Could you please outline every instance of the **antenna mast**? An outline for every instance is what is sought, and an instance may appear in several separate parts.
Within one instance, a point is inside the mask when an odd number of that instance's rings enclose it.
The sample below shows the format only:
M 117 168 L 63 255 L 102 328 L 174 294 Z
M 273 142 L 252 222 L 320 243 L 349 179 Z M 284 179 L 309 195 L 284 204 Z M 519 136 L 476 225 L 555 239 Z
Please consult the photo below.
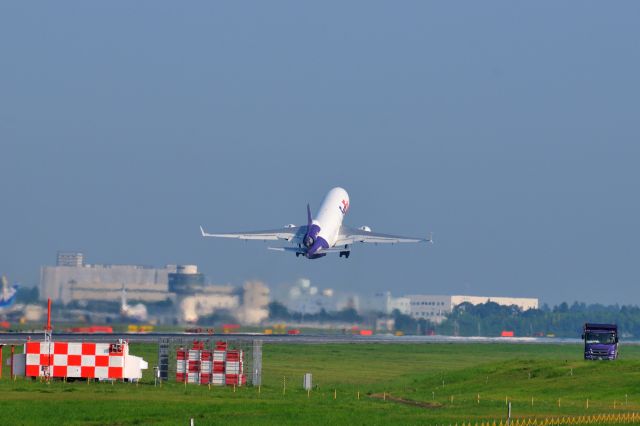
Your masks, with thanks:
M 44 339 L 45 342 L 48 343 L 51 341 L 51 333 L 52 329 L 51 324 L 51 300 L 52 299 L 48 298 L 47 317 L 47 324 L 45 328 Z

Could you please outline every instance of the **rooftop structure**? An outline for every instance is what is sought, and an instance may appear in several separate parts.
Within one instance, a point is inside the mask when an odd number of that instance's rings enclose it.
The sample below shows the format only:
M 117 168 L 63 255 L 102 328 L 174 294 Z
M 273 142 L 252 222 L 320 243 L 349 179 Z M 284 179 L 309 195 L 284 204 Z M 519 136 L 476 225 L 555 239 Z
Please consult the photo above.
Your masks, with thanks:
M 81 252 L 73 252 L 59 251 L 57 254 L 57 260 L 56 265 L 58 266 L 75 267 L 79 267 L 83 266 L 84 260 L 84 254 Z

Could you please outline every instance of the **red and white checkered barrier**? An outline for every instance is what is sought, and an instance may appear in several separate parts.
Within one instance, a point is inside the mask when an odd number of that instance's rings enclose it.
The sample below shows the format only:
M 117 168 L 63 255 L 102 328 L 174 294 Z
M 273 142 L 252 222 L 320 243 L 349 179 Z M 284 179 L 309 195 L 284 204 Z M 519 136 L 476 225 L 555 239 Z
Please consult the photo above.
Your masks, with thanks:
M 141 379 L 143 370 L 148 368 L 148 364 L 142 358 L 129 355 L 129 347 L 127 342 L 114 343 L 38 342 L 27 342 L 24 346 L 24 374 L 28 377 L 85 378 L 98 379 Z

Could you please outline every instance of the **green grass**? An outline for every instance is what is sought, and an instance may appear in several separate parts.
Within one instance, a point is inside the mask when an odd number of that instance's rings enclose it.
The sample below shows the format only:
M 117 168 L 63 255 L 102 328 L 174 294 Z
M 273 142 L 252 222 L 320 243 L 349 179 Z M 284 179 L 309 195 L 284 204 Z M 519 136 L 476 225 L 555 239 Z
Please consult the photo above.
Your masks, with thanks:
M 607 413 L 615 411 L 640 411 L 640 346 L 623 346 L 621 359 L 614 362 L 586 362 L 581 359 L 582 348 L 577 345 L 498 344 L 426 344 L 414 345 L 370 344 L 268 345 L 263 348 L 263 384 L 260 390 L 250 387 L 234 389 L 168 383 L 159 388 L 153 386 L 151 371 L 147 371 L 142 384 L 74 383 L 55 382 L 47 384 L 21 379 L 11 382 L 7 378 L 7 367 L 0 383 L 0 405 L 4 418 L 13 420 L 10 424 L 187 424 L 192 416 L 197 424 L 438 424 L 503 417 L 506 413 L 505 396 L 511 401 L 515 416 L 550 416 Z M 132 345 L 131 353 L 143 356 L 154 366 L 157 349 L 155 345 Z M 431 404 L 435 407 L 421 407 L 370 397 L 381 394 Z M 312 372 L 316 387 L 309 396 L 301 387 L 304 372 Z M 284 377 L 288 386 L 283 394 Z M 588 398 L 590 408 L 585 407 Z

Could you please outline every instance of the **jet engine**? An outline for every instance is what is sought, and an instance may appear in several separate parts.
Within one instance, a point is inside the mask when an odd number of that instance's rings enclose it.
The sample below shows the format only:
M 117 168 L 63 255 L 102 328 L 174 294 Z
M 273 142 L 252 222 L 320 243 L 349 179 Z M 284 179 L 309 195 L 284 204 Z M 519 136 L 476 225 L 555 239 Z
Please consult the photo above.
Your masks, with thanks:
M 359 228 L 358 229 L 365 232 L 372 232 L 371 228 L 368 226 L 363 226 Z
M 308 248 L 312 246 L 315 241 L 313 237 L 307 233 L 307 235 L 305 235 L 303 243 L 304 243 L 305 247 L 306 247 Z

